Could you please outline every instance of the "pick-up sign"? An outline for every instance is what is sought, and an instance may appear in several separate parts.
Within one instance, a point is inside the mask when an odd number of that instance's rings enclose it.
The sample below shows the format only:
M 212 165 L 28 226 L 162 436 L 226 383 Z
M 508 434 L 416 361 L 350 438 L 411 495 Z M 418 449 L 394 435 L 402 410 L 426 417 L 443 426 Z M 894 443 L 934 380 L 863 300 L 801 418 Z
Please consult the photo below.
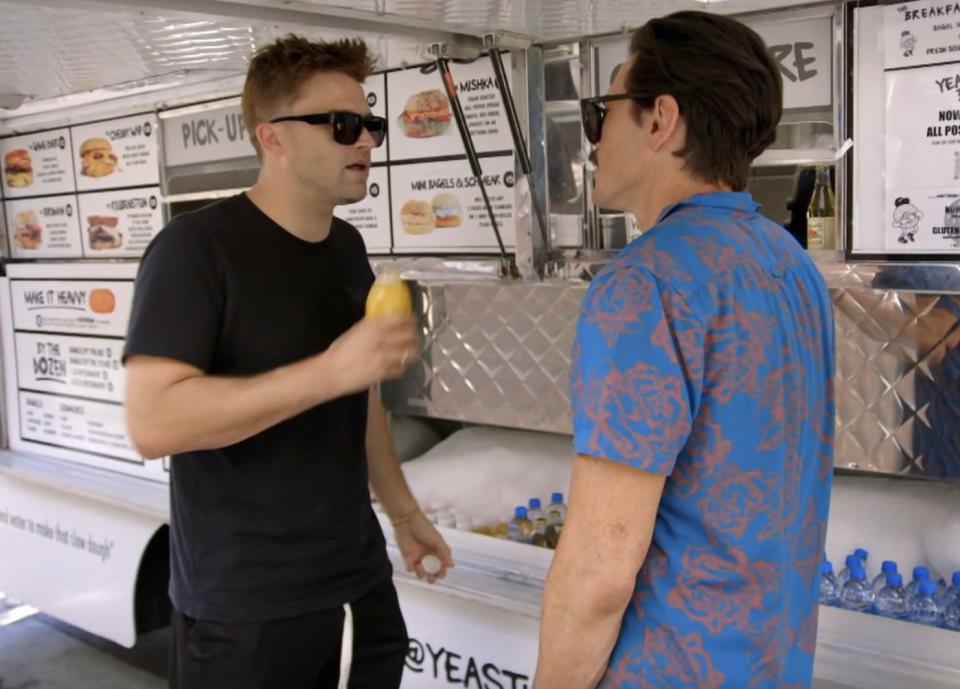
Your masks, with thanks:
M 184 114 L 165 117 L 162 124 L 165 159 L 165 165 L 172 166 L 210 162 L 254 156 L 255 152 L 243 120 L 241 108 L 234 98 L 229 103 L 219 107 L 198 112 L 192 109 Z

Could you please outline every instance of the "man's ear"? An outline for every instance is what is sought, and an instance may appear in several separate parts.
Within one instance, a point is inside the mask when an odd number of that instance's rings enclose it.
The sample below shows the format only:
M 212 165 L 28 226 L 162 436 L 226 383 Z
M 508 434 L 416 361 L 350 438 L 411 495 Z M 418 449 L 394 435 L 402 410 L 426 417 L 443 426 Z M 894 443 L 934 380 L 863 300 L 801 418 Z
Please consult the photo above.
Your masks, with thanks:
M 275 125 L 265 122 L 258 124 L 255 130 L 255 134 L 262 150 L 264 154 L 269 151 L 274 154 L 283 152 L 283 145 L 280 139 Z
M 678 150 L 684 145 L 681 141 L 677 146 L 673 144 L 676 138 L 683 133 L 683 128 L 679 105 L 673 96 L 666 94 L 660 96 L 656 99 L 650 112 L 653 121 L 651 128 L 651 147 L 655 152 L 667 147 Z

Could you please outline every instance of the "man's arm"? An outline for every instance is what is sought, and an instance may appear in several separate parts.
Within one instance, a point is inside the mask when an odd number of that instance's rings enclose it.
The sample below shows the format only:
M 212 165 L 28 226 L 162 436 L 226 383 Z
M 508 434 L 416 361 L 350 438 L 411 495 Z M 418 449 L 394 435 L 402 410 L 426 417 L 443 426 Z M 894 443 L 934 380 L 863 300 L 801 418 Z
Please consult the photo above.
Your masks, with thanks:
M 535 689 L 593 689 L 603 676 L 620 629 L 623 614 L 632 597 L 637 575 L 647 555 L 665 478 L 612 461 L 580 455 L 574 463 L 567 520 L 545 585 L 538 666 L 534 685 Z
M 128 427 L 135 446 L 144 457 L 153 458 L 180 452 L 218 448 L 237 443 L 317 405 L 364 389 L 378 381 L 399 376 L 419 349 L 413 319 L 401 316 L 363 320 L 335 341 L 325 352 L 263 374 L 247 377 L 229 377 L 213 376 L 192 365 L 162 357 L 132 355 L 127 361 L 127 384 L 125 405 Z
M 408 570 L 417 572 L 418 576 L 427 578 L 431 583 L 445 576 L 448 568 L 454 565 L 449 547 L 437 531 L 421 511 L 417 502 L 410 490 L 395 453 L 385 410 L 376 388 L 370 388 L 366 440 L 366 448 L 369 478 L 378 500 L 395 526 L 395 538 Z M 421 560 L 428 554 L 435 554 L 441 560 L 441 570 L 434 574 L 428 574 L 423 570 Z

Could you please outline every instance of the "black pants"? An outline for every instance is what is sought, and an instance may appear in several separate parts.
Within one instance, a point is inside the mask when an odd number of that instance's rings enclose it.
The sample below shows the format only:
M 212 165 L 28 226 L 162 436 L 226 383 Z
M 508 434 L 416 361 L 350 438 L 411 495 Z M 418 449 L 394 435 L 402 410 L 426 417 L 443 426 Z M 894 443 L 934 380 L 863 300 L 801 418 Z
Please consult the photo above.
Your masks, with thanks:
M 173 620 L 170 677 L 170 689 L 334 689 L 338 686 L 345 615 L 343 607 L 298 617 L 254 623 L 223 623 L 193 619 L 174 611 Z M 353 620 L 353 656 L 348 689 L 398 689 L 409 642 L 393 582 L 389 578 L 375 589 L 351 605 Z

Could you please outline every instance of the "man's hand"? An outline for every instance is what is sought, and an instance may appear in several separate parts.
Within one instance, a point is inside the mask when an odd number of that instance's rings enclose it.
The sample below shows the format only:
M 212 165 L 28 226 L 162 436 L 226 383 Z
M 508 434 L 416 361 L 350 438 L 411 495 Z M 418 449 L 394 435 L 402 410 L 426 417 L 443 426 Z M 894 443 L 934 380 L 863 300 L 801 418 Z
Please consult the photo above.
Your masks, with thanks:
M 433 583 L 445 577 L 448 570 L 454 566 L 450 549 L 438 531 L 422 512 L 418 512 L 409 521 L 395 527 L 395 539 L 405 562 L 408 572 L 415 571 L 419 578 L 426 578 L 429 583 Z M 430 575 L 424 570 L 422 562 L 424 557 L 432 554 L 440 560 L 441 566 L 440 571 Z
M 413 316 L 390 315 L 363 319 L 333 342 L 324 354 L 330 364 L 329 370 L 337 377 L 344 394 L 350 394 L 364 390 L 381 381 L 400 377 L 409 365 L 417 360 L 420 354 L 420 343 L 416 329 L 416 322 Z

